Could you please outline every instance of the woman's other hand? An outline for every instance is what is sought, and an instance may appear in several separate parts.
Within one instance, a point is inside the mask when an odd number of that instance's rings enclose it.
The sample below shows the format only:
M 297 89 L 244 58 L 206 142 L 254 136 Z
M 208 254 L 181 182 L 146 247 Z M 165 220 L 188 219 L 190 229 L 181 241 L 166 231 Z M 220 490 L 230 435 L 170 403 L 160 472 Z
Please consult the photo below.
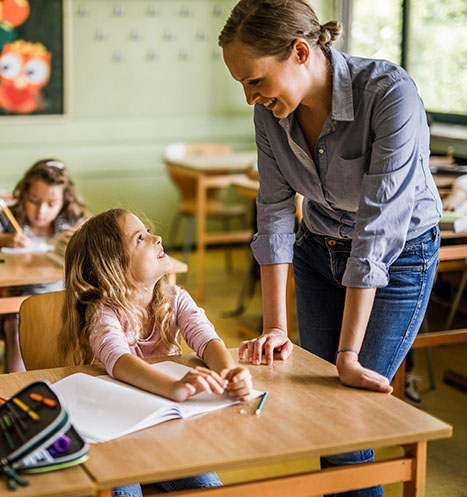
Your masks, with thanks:
M 359 363 L 357 355 L 353 353 L 339 353 L 337 359 L 337 368 L 340 380 L 344 385 L 376 391 L 390 394 L 393 390 L 387 378 L 380 374 L 364 367 Z
M 293 349 L 293 345 L 285 332 L 282 329 L 274 328 L 269 330 L 265 330 L 260 337 L 241 342 L 239 348 L 239 356 L 240 360 L 246 360 L 251 363 L 257 365 L 261 364 L 263 352 L 267 364 L 272 364 L 274 359 L 274 351 L 279 351 L 281 360 L 286 360 L 291 354 Z

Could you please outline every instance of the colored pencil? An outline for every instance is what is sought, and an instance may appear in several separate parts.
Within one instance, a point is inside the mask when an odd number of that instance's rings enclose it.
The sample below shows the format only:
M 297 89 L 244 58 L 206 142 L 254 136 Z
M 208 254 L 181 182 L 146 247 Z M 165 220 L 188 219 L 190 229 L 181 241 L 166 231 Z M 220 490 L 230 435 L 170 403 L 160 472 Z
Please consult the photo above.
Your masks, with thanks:
M 263 407 L 265 402 L 268 395 L 268 392 L 265 392 L 262 397 L 257 409 L 256 410 L 255 414 L 258 416 L 261 414 L 262 410 Z
M 18 234 L 22 234 L 23 232 L 22 228 L 20 226 L 17 221 L 14 217 L 11 211 L 3 199 L 0 198 L 0 206 L 5 213 L 13 227 Z

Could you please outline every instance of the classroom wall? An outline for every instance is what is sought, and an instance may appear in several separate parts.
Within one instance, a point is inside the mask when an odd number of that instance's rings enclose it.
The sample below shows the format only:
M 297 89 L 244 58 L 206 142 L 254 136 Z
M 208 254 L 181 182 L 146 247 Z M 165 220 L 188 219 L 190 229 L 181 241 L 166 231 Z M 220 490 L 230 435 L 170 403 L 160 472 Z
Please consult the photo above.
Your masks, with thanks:
M 53 156 L 65 161 L 85 198 L 91 211 L 96 212 L 112 206 L 124 206 L 144 213 L 157 224 L 162 235 L 166 234 L 176 206 L 178 195 L 166 173 L 162 160 L 163 149 L 169 143 L 179 141 L 227 141 L 237 150 L 254 149 L 252 109 L 246 105 L 241 87 L 233 81 L 223 63 L 221 52 L 217 45 L 217 36 L 236 1 L 230 0 L 64 0 L 65 28 L 65 116 L 1 117 L 0 122 L 0 188 L 11 189 L 24 171 L 38 158 Z

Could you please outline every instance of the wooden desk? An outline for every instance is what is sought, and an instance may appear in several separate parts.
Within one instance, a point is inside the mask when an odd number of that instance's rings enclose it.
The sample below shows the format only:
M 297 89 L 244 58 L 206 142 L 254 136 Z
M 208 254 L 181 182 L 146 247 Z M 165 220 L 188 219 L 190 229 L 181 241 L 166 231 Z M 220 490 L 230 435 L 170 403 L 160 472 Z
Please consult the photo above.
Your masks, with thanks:
M 404 480 L 404 497 L 421 497 L 425 495 L 426 450 L 427 441 L 452 436 L 452 427 L 391 396 L 345 387 L 340 384 L 334 366 L 295 346 L 290 360 L 275 362 L 273 366 L 250 366 L 256 388 L 266 390 L 270 394 L 260 417 L 253 415 L 258 400 L 185 420 L 173 420 L 112 441 L 91 446 L 89 459 L 84 465 L 100 492 L 99 497 L 109 496 L 111 487 L 137 482 L 146 483 L 190 476 L 209 471 L 216 471 L 296 460 L 301 458 L 335 454 L 362 449 L 403 445 L 406 456 L 381 462 L 340 467 L 291 476 L 238 484 L 217 489 L 187 491 L 180 494 L 204 497 L 264 497 L 281 495 L 307 497 L 317 494 L 335 492 Z M 101 371 L 92 365 L 78 368 L 60 368 L 5 375 L 0 376 L 0 394 L 8 396 L 35 379 L 42 378 L 53 382 L 74 372 L 81 371 L 97 374 Z M 181 362 L 191 365 L 200 363 L 193 355 L 183 355 Z M 246 415 L 240 415 L 240 408 L 248 410 Z
M 62 470 L 39 474 L 24 475 L 31 485 L 24 487 L 18 486 L 17 490 L 13 492 L 7 488 L 7 481 L 5 475 L 0 475 L 0 497 L 90 497 L 95 495 L 97 491 L 93 482 L 82 465 Z
M 82 465 L 62 470 L 39 474 L 24 475 L 29 482 L 29 486 L 25 487 L 18 486 L 17 490 L 13 492 L 8 489 L 6 477 L 2 474 L 0 477 L 0 497 L 90 497 L 95 495 L 97 491 L 93 482 Z
M 216 243 L 246 242 L 251 240 L 252 234 L 251 230 L 240 230 L 227 233 L 207 233 L 206 227 L 207 193 L 209 189 L 231 186 L 234 181 L 243 176 L 235 173 L 241 173 L 250 168 L 256 159 L 256 152 L 242 152 L 222 155 L 193 156 L 180 159 L 166 159 L 167 167 L 179 175 L 183 175 L 196 179 L 197 193 L 196 221 L 198 269 L 195 293 L 197 298 L 201 300 L 204 298 L 205 284 L 205 255 L 206 245 Z
M 64 275 L 63 268 L 59 267 L 49 259 L 47 253 L 31 254 L 22 254 L 0 253 L 0 258 L 6 261 L 0 264 L 0 286 L 4 287 L 28 285 L 60 281 L 64 279 Z

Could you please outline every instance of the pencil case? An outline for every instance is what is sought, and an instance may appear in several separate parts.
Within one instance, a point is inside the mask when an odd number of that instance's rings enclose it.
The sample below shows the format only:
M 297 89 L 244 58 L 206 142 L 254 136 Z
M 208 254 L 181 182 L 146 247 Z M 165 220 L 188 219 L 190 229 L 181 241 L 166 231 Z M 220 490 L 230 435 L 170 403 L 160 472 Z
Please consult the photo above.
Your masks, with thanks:
M 28 485 L 27 481 L 18 475 L 18 471 L 27 473 L 31 473 L 55 470 L 81 463 L 87 459 L 88 446 L 73 427 L 58 395 L 47 381 L 40 380 L 32 383 L 17 393 L 0 406 L 0 438 L 2 442 L 0 446 L 0 470 L 7 475 L 9 488 L 13 490 L 19 485 Z

